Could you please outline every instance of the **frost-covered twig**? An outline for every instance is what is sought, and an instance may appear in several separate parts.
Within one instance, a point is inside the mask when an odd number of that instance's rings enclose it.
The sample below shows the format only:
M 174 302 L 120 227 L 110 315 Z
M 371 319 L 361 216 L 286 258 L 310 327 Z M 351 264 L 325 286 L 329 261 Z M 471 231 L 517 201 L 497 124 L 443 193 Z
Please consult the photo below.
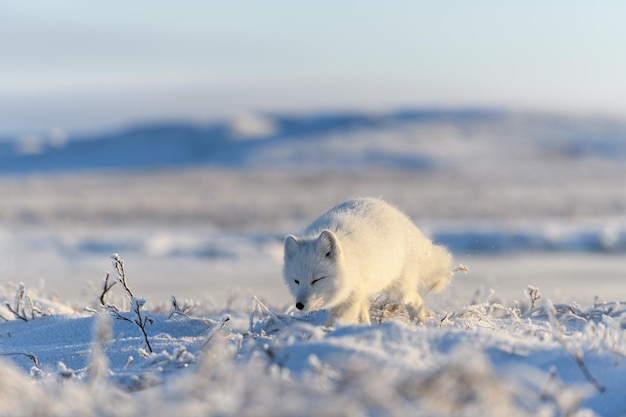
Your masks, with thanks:
M 530 304 L 529 310 L 533 310 L 535 307 L 536 301 L 537 301 L 541 298 L 541 294 L 538 288 L 529 285 L 527 290 L 527 294 L 531 302 L 531 306 Z
M 6 306 L 9 311 L 14 314 L 15 317 L 24 321 L 28 321 L 28 319 L 23 315 L 19 313 L 19 310 L 15 310 L 11 307 L 10 303 L 6 302 Z
M 117 282 L 115 281 L 114 281 L 109 284 L 109 280 L 110 274 L 107 272 L 104 280 L 103 289 L 101 294 L 99 298 L 101 305 L 104 306 L 106 305 L 105 300 L 104 301 L 105 296 Z
M 587 380 L 597 391 L 601 393 L 605 391 L 605 387 L 595 378 L 586 365 L 584 361 L 582 348 L 575 349 L 568 343 L 564 336 L 564 332 L 560 326 L 560 322 L 557 319 L 557 311 L 552 303 L 548 302 L 548 317 L 553 327 L 553 336 L 561 345 L 569 356 L 573 359 Z
M 594 300 L 594 307 L 590 313 L 594 319 L 596 316 L 620 317 L 626 314 L 626 302 L 599 302 L 597 296 Z
M 111 257 L 113 260 L 113 265 L 115 266 L 118 276 L 118 280 L 122 285 L 129 296 L 132 299 L 134 296 L 128 285 L 127 285 L 125 272 L 124 267 L 124 260 L 120 258 L 119 254 L 115 253 Z
M 607 315 L 604 317 L 603 322 L 599 323 L 592 321 L 586 326 L 585 330 L 593 341 L 589 348 L 591 350 L 602 350 L 607 351 L 622 357 L 626 357 L 626 336 L 623 331 L 621 322 Z
M 473 304 L 446 315 L 440 320 L 440 325 L 447 321 L 453 322 L 457 318 L 471 318 L 473 319 L 466 322 L 474 326 L 489 327 L 493 326 L 492 320 L 504 317 L 512 317 L 515 313 L 514 309 L 509 308 L 499 303 L 489 302 L 478 304 Z
M 105 307 L 109 313 L 115 317 L 117 319 L 125 321 L 133 322 L 132 320 L 126 317 L 120 313 L 116 306 L 112 305 L 107 305 Z
M 188 314 L 192 309 L 194 307 L 192 303 L 185 302 L 185 303 L 182 308 L 179 305 L 174 295 L 170 299 L 172 306 L 171 312 L 167 319 L 169 319 L 176 314 L 181 315 L 187 318 L 190 318 Z
M 147 347 L 150 353 L 154 352 L 153 351 L 151 346 L 149 340 L 146 330 L 146 324 L 153 324 L 153 320 L 142 314 L 142 309 L 146 300 L 132 297 L 132 308 L 136 316 L 134 323 L 139 327 L 142 332 Z
M 23 283 L 20 283 L 16 292 L 14 299 L 14 306 L 13 308 L 7 300 L 6 306 L 9 311 L 14 314 L 15 317 L 24 321 L 29 321 L 24 313 L 23 300 L 25 291 L 25 287 Z
M 36 317 L 36 313 L 43 316 L 43 313 L 39 307 L 35 307 L 30 296 L 25 294 L 25 285 L 22 283 L 20 283 L 16 292 L 14 300 L 14 307 L 8 302 L 5 303 L 5 305 L 10 312 L 17 318 L 24 321 L 28 321 L 29 317 L 34 320 Z
M 532 318 L 544 317 L 549 318 L 552 313 L 559 323 L 572 320 L 586 324 L 590 320 L 596 322 L 602 321 L 604 317 L 618 317 L 626 313 L 626 309 L 615 311 L 612 306 L 606 309 L 602 309 L 595 307 L 584 311 L 574 304 L 555 304 L 549 303 L 549 306 L 544 305 L 534 308 L 521 315 L 522 318 Z
M 224 327 L 226 323 L 230 321 L 231 319 L 230 315 L 226 314 L 222 318 L 220 322 L 210 331 L 206 339 L 203 343 L 200 349 L 204 349 L 211 341 L 218 332 Z
M 251 301 L 249 316 L 249 332 L 251 333 L 253 332 L 255 311 L 261 313 L 264 311 L 269 315 L 280 328 L 282 328 L 285 326 L 284 324 L 273 311 L 266 306 L 255 296 L 254 296 Z
M 4 353 L 0 353 L 1 356 L 25 356 L 29 358 L 34 364 L 36 367 L 39 363 L 37 358 L 35 355 L 23 352 L 2 352 Z
M 103 291 L 99 298 L 102 307 L 106 309 L 109 313 L 117 319 L 131 322 L 133 321 L 121 314 L 118 307 L 113 304 L 107 303 L 105 300 L 105 296 L 108 292 L 117 282 L 112 282 L 109 286 L 109 278 L 110 276 L 108 272 L 104 278 Z
M 146 316 L 142 309 L 146 301 L 143 299 L 134 297 L 134 296 L 127 283 L 124 268 L 124 260 L 116 253 L 111 256 L 118 275 L 118 280 L 122 285 L 131 301 L 131 312 L 135 313 L 135 318 L 131 319 L 122 314 L 115 305 L 107 303 L 104 298 L 107 293 L 113 286 L 115 282 L 109 284 L 109 273 L 105 276 L 102 294 L 100 297 L 100 304 L 112 315 L 118 319 L 131 322 L 138 326 L 141 331 L 145 341 L 147 349 L 152 353 L 153 351 L 147 333 L 146 328 L 147 324 L 152 324 L 153 320 Z

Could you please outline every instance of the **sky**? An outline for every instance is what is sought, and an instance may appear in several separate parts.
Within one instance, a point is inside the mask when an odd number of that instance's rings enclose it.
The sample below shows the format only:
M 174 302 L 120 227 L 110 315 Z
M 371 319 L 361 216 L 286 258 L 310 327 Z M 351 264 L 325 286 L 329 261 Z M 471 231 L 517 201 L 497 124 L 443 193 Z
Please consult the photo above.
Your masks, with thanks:
M 205 121 L 253 112 L 306 112 L 344 110 L 383 111 L 409 107 L 486 107 L 625 117 L 626 109 L 626 2 L 569 0 L 509 2 L 500 1 L 328 1 L 302 2 L 290 0 L 258 1 L 147 0 L 94 2 L 50 0 L 14 1 L 0 0 L 0 135 L 49 131 L 84 132 L 155 120 L 186 120 Z

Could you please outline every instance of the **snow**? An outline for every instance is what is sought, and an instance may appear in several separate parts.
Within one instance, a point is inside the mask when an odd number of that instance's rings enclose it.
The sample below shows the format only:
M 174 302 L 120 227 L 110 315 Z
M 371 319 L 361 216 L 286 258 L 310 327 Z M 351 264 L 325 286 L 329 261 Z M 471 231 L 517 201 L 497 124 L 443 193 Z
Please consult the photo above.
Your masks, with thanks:
M 409 111 L 386 114 L 248 115 L 206 126 L 188 123 L 149 125 L 78 138 L 62 131 L 40 134 L 36 152 L 25 152 L 36 133 L 0 142 L 0 315 L 0 415 L 108 415 L 131 416 L 174 415 L 429 415 L 625 415 L 623 380 L 626 376 L 624 253 L 626 249 L 626 193 L 622 184 L 626 173 L 626 123 L 612 120 L 468 110 L 464 111 Z M 299 315 L 281 278 L 282 242 L 286 233 L 298 233 L 323 211 L 349 197 L 380 196 L 401 208 L 435 241 L 446 245 L 469 272 L 458 272 L 446 293 L 425 297 L 432 316 L 423 323 L 409 323 L 402 309 L 377 299 L 372 308 L 373 325 L 323 328 L 325 311 Z M 133 297 L 116 283 L 100 301 L 105 275 L 114 282 L 118 273 L 109 256 L 120 253 Z M 532 309 L 528 286 L 538 287 L 542 294 Z
M 383 303 L 373 306 L 374 325 L 322 328 L 324 312 L 297 315 L 292 309 L 274 309 L 253 297 L 249 310 L 208 310 L 202 305 L 189 306 L 183 314 L 180 304 L 141 312 L 149 319 L 146 329 L 153 353 L 149 353 L 134 312 L 125 310 L 114 316 L 93 303 L 73 312 L 54 312 L 49 299 L 33 292 L 33 305 L 42 307 L 41 312 L 24 321 L 3 310 L 6 321 L 0 323 L 3 393 L 9 393 L 0 404 L 0 415 L 34 415 L 45 409 L 47 415 L 261 415 L 512 415 L 622 415 L 626 410 L 622 382 L 626 375 L 623 322 L 626 312 L 624 305 L 598 302 L 584 309 L 571 304 L 556 305 L 540 298 L 530 310 L 530 299 L 511 305 L 502 305 L 489 294 L 479 295 L 460 309 L 435 311 L 424 324 L 406 323 L 406 314 Z M 9 288 L 4 289 L 5 302 L 12 303 Z

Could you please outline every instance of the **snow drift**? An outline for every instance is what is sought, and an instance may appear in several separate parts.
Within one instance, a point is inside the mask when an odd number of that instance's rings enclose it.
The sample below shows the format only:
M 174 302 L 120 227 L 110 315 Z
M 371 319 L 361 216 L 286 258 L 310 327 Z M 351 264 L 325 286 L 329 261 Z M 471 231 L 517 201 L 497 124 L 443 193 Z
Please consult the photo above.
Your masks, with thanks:
M 625 307 L 619 303 L 594 302 L 590 307 L 554 304 L 542 298 L 537 289 L 529 288 L 527 301 L 510 305 L 501 304 L 490 294 L 478 294 L 460 309 L 432 311 L 429 320 L 418 325 L 408 323 L 402 309 L 381 301 L 371 308 L 375 325 L 323 329 L 324 312 L 299 315 L 292 311 L 272 308 L 253 297 L 249 310 L 207 310 L 205 305 L 187 302 L 140 309 L 149 321 L 144 339 L 133 311 L 123 308 L 113 312 L 102 308 L 95 295 L 82 312 L 57 303 L 28 289 L 3 287 L 4 306 L 0 326 L 1 415 L 21 416 L 106 415 L 133 416 L 182 414 L 187 416 L 296 415 L 316 416 L 339 415 L 377 416 L 437 415 L 498 416 L 622 415 L 626 410 L 623 400 L 622 380 L 626 377 L 624 327 Z M 108 305 L 112 294 L 103 294 Z

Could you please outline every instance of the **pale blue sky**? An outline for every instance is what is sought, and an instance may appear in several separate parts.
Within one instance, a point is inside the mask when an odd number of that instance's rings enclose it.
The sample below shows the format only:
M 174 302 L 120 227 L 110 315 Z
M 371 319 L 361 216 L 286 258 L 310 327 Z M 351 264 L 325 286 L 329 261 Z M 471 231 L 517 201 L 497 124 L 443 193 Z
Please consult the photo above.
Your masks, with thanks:
M 591 2 L 574 0 L 509 2 L 501 1 L 314 1 L 147 1 L 143 0 L 95 2 L 50 0 L 0 1 L 0 133 L 60 127 L 72 131 L 105 128 L 136 121 L 164 118 L 210 119 L 250 111 L 309 111 L 340 109 L 388 109 L 425 106 L 482 106 L 626 116 L 626 1 Z

